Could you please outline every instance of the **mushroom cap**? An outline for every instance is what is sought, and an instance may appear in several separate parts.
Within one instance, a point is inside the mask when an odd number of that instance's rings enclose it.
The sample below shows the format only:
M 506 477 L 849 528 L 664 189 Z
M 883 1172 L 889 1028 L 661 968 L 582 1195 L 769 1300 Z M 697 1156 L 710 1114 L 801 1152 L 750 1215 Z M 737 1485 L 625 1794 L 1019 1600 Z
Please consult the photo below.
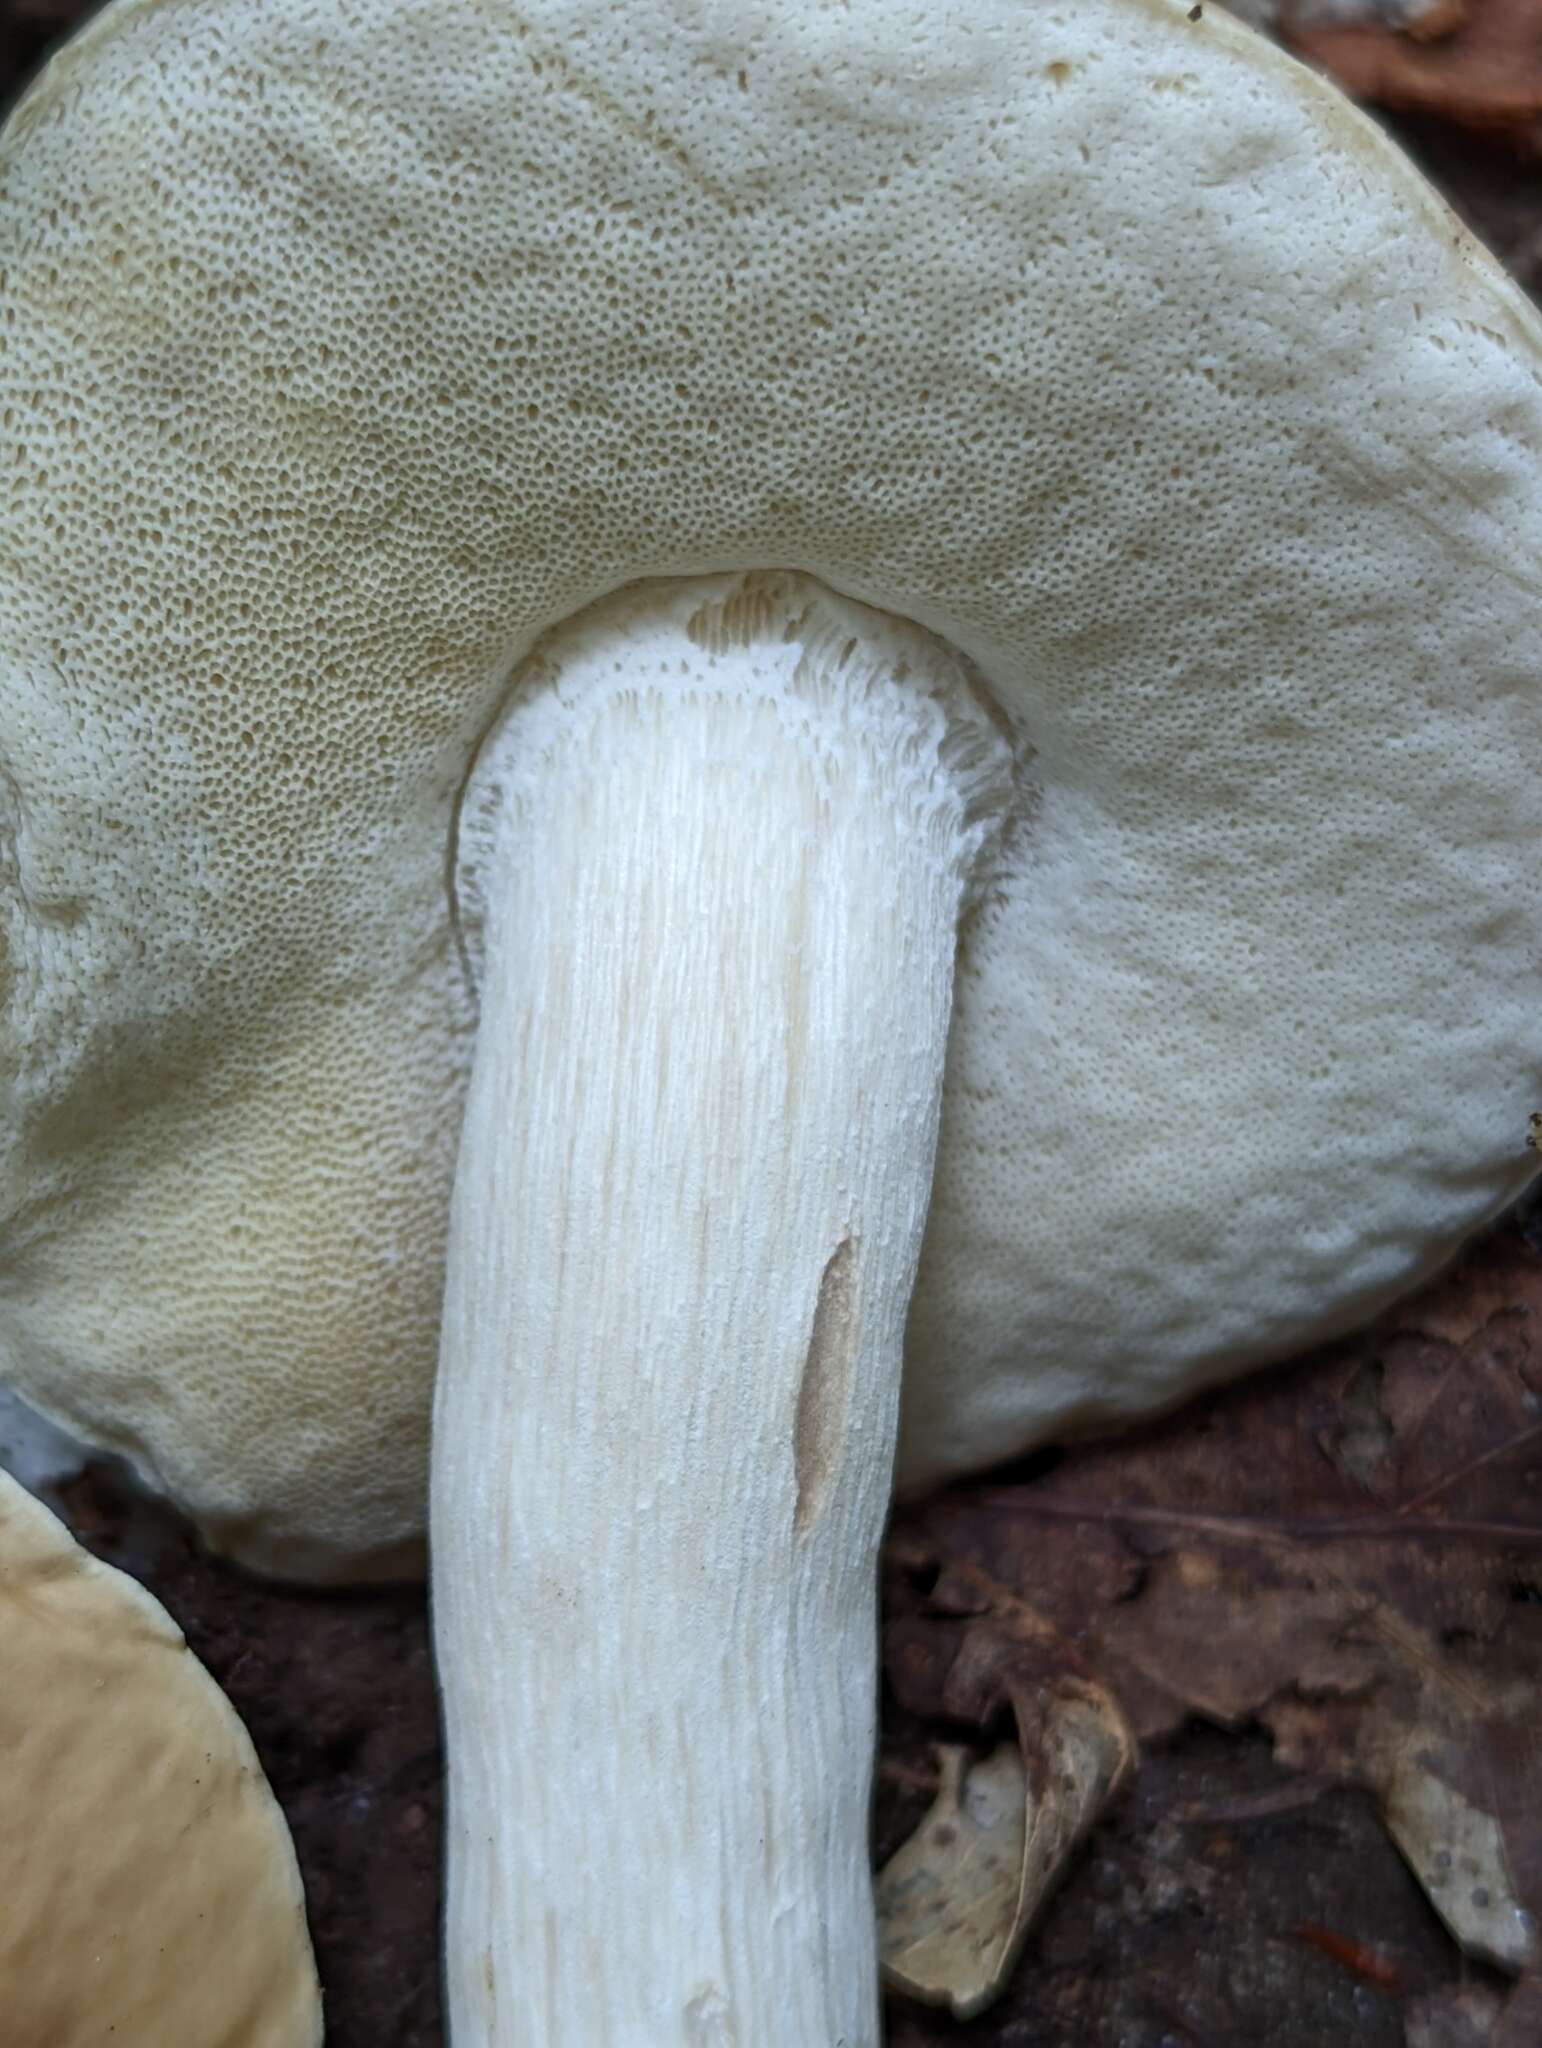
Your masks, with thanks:
M 162 1607 L 136 1581 L 90 1557 L 53 1513 L 0 1471 L 0 1988 L 6 2048 L 163 2048 L 228 2043 L 230 2048 L 305 2048 L 322 2040 L 321 2008 L 298 1871 L 289 1835 L 243 1725 Z
M 780 565 L 929 626 L 975 662 L 1019 738 L 1023 804 L 963 941 L 933 1206 L 910 1330 L 901 1479 L 912 1486 L 1006 1454 L 1049 1432 L 1128 1417 L 1362 1317 L 1428 1271 L 1520 1188 L 1539 1072 L 1542 788 L 1542 329 L 1518 293 L 1379 133 L 1327 86 L 1217 11 L 1152 0 L 914 5 L 460 0 L 118 0 L 48 67 L 0 138 L 0 931 L 0 1375 L 80 1433 L 124 1451 L 249 1563 L 315 1575 L 390 1568 L 419 1529 L 450 1178 L 477 1008 L 453 898 L 459 794 L 524 655 L 549 626 L 633 579 Z

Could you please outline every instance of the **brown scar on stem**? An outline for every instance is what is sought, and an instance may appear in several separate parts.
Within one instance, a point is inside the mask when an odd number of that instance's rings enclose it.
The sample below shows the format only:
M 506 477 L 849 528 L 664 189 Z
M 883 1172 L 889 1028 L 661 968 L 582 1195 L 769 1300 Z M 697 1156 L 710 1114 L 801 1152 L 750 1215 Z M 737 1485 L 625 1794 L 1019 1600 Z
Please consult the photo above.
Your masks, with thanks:
M 796 1485 L 794 1534 L 806 1538 L 823 1512 L 838 1465 L 850 1403 L 858 1336 L 854 1275 L 855 1243 L 844 1235 L 824 1267 L 815 1306 L 811 1331 L 799 1387 L 793 1438 Z

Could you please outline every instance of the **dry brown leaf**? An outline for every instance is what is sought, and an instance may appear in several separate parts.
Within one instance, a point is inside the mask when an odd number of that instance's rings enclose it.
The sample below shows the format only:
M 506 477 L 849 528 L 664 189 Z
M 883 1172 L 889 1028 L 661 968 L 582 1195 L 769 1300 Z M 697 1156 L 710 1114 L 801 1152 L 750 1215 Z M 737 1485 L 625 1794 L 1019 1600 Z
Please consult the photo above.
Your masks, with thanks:
M 1466 0 L 1466 5 L 1421 10 L 1400 26 L 1371 21 L 1350 27 L 1312 22 L 1306 8 L 1287 10 L 1279 27 L 1284 41 L 1329 75 L 1353 98 L 1398 112 L 1434 118 L 1499 142 L 1528 158 L 1542 158 L 1542 0 Z
M 1510 1234 L 1475 1251 L 1446 1285 L 1305 1369 L 1259 1382 L 1139 1437 L 1077 1451 L 1041 1477 L 958 1490 L 901 1521 L 893 1548 L 885 1667 L 897 1699 L 914 1713 L 967 1718 L 980 1693 L 981 1630 L 1014 1630 L 1020 1657 L 1085 1673 L 1115 1695 L 1140 1740 L 1159 1740 L 1196 1717 L 1223 1727 L 1263 1724 L 1283 1764 L 1371 1789 L 1394 1813 L 1399 1844 L 1458 1941 L 1512 1972 L 1535 1967 L 1542 1905 L 1542 1754 L 1534 1709 L 1542 1679 L 1542 1259 Z M 1442 1856 L 1470 1863 L 1463 1900 L 1455 1897 Z

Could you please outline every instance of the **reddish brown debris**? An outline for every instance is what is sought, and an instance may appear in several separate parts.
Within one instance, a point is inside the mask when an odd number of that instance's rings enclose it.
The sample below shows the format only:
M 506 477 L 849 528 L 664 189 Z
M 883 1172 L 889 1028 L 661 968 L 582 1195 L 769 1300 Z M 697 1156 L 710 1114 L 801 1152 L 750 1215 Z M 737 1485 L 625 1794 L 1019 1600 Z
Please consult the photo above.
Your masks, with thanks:
M 1295 26 L 1288 16 L 1281 23 L 1282 38 L 1303 57 L 1327 73 L 1353 99 L 1398 113 L 1432 119 L 1468 131 L 1527 159 L 1542 161 L 1542 0 L 1436 0 L 1401 28 L 1372 23 L 1349 27 Z

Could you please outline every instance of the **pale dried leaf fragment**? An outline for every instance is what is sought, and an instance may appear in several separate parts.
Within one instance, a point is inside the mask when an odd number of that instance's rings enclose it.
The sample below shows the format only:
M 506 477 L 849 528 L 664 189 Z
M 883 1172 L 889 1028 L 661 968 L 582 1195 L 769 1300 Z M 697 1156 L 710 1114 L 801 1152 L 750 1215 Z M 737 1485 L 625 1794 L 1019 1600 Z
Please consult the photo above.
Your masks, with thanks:
M 1003 1744 L 971 1767 L 965 1748 L 939 1745 L 941 1787 L 924 1821 L 880 1872 L 875 1885 L 881 1975 L 889 1987 L 965 2020 L 985 2010 L 1004 1990 L 1033 1922 L 1079 1846 L 1133 1765 L 1133 1744 L 1118 1708 L 1103 1689 L 1068 1679 L 1044 1689 L 1031 1716 L 1018 1705 L 1020 1746 Z
M 1467 1954 L 1513 1974 L 1535 1967 L 1539 1959 L 1536 1923 L 1516 1896 L 1510 1875 L 1502 1831 L 1494 1816 L 1482 1811 L 1424 1764 L 1412 1746 L 1398 1759 L 1383 1797 L 1387 1828 L 1443 1923 Z
M 1013 1968 L 1028 1926 L 1024 1903 L 1027 1777 L 1016 1745 L 1002 1744 L 971 1768 L 966 1747 L 939 1745 L 940 1789 L 924 1820 L 878 1875 L 875 1886 L 881 1972 L 886 1985 L 927 2003 L 948 2007 L 958 2019 L 973 2017 L 998 1995 Z

